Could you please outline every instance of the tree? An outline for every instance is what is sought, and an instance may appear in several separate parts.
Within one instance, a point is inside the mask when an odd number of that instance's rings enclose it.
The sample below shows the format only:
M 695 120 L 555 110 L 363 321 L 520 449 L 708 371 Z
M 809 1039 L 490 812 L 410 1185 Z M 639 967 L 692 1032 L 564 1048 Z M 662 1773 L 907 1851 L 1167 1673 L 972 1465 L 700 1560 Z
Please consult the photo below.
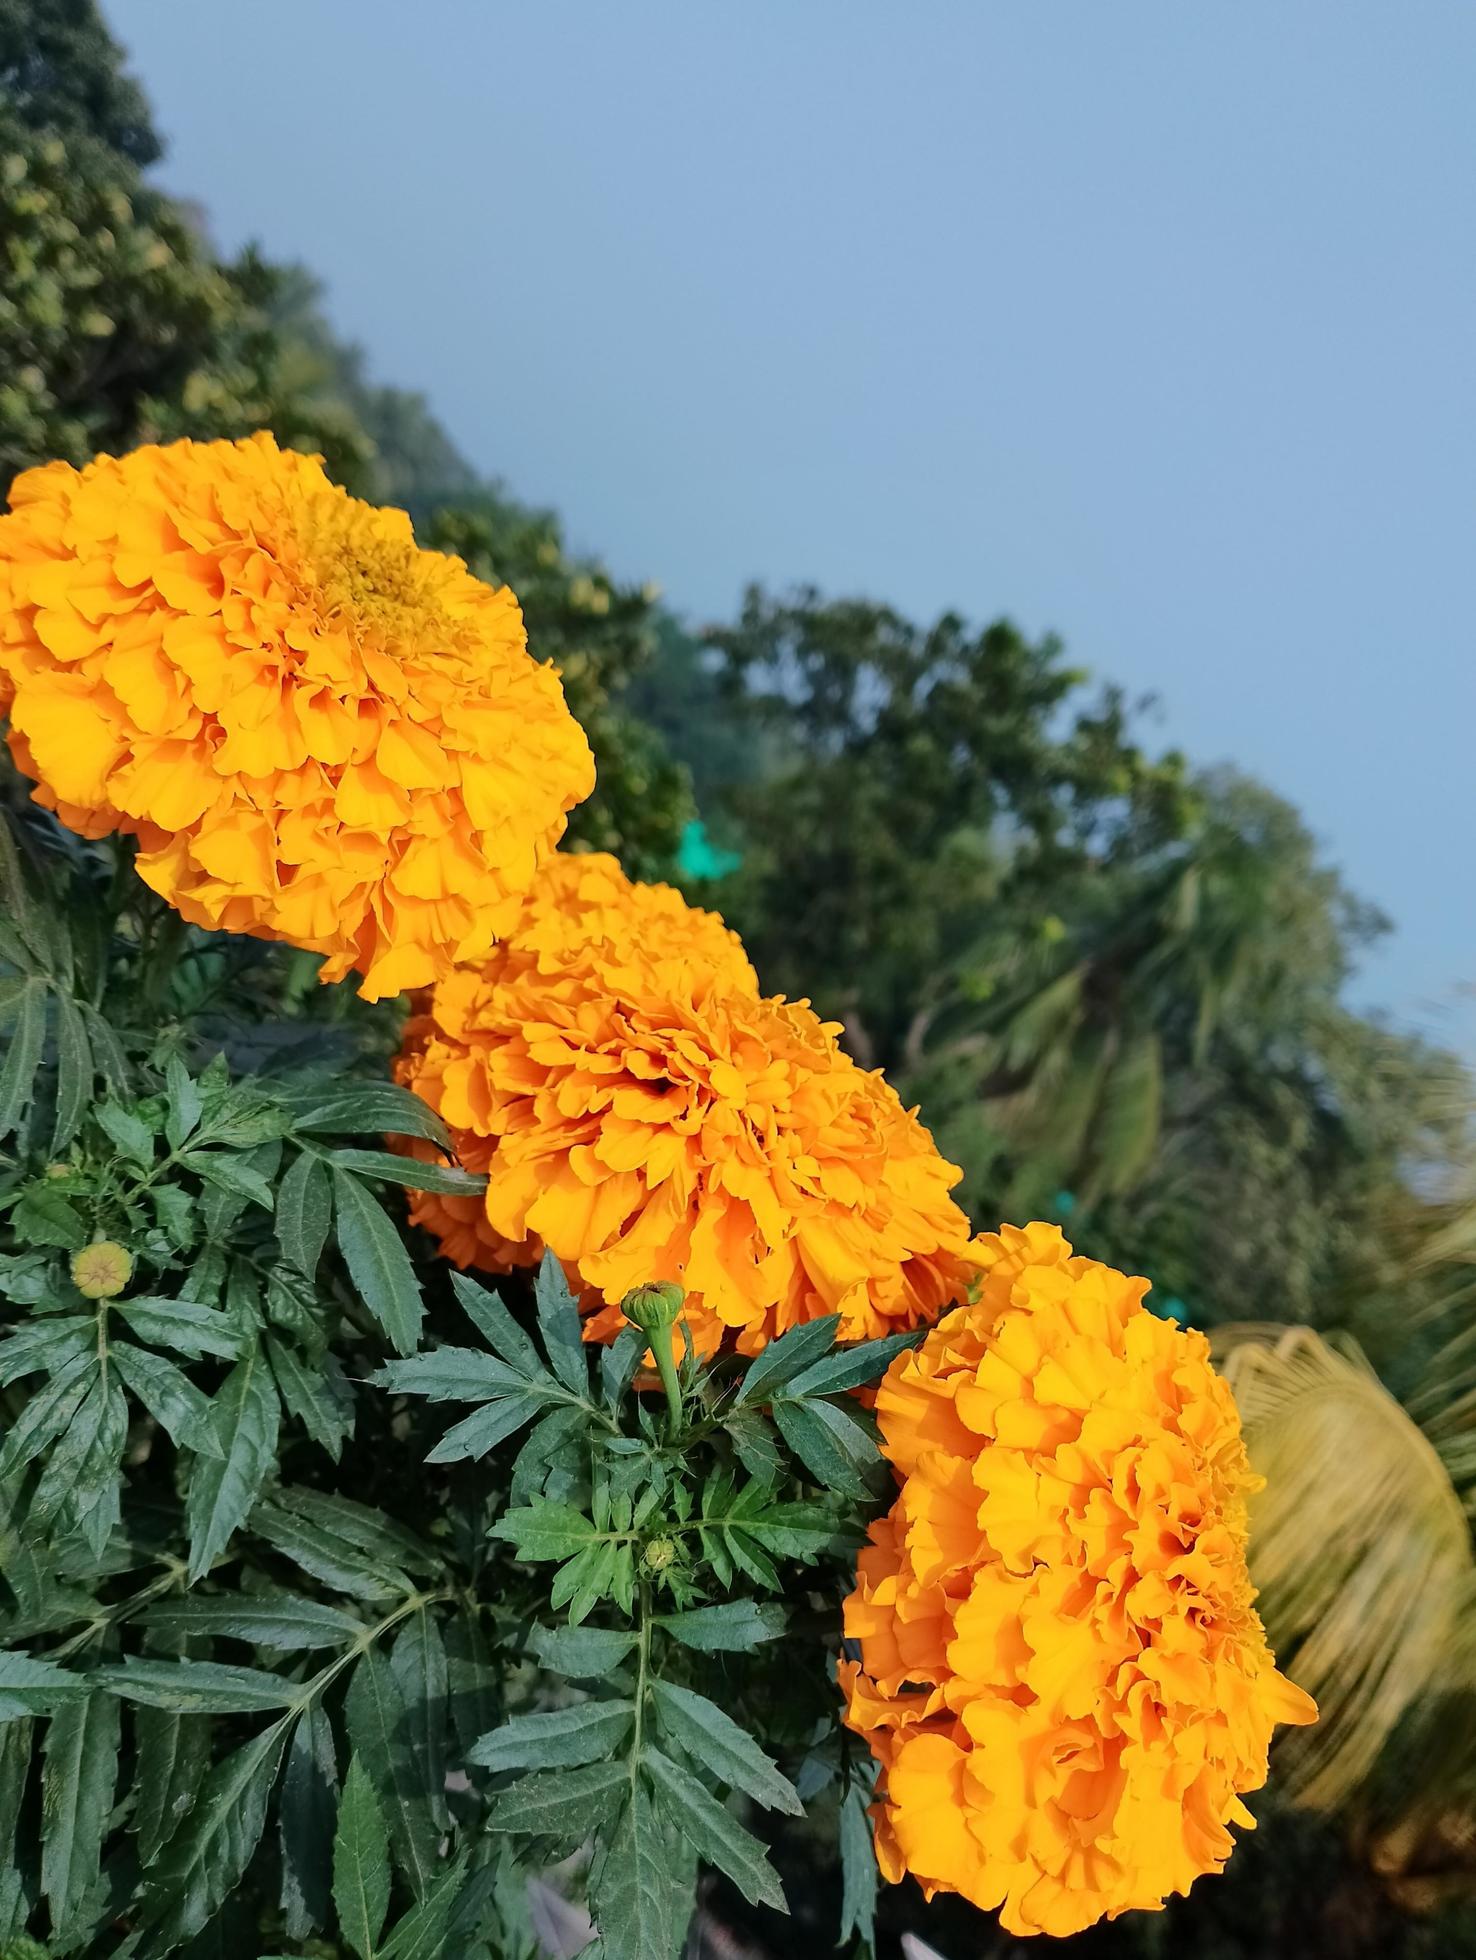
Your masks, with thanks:
M 87 135 L 140 169 L 158 161 L 163 151 L 141 88 L 123 69 L 121 49 L 113 42 L 94 0 L 0 0 L 0 94 L 20 122 L 34 131 L 51 130 L 64 136 Z

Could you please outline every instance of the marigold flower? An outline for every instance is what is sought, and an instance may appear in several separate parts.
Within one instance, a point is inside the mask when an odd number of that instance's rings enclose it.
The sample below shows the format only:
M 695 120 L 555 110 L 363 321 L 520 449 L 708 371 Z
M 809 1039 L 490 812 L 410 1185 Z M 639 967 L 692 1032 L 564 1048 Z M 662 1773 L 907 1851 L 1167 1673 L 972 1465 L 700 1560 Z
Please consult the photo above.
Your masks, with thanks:
M 875 1409 L 901 1493 L 863 1551 L 844 1626 L 861 1659 L 841 1663 L 850 1726 L 866 1737 L 884 1772 L 874 1819 L 879 1860 L 889 1880 L 912 1871 L 927 1892 L 953 1891 L 1000 1915 L 1007 1932 L 1065 1935 L 1130 1909 L 1154 1909 L 1229 1857 L 1231 1824 L 1254 1826 L 1240 1796 L 1264 1784 L 1272 1725 L 1315 1720 L 1313 1702 L 1277 1672 L 1256 1612 L 1245 1559 L 1247 1494 L 1255 1489 L 1229 1387 L 1213 1372 L 1204 1336 L 1156 1317 L 1141 1304 L 1148 1284 L 1073 1253 L 1055 1226 L 1035 1224 L 978 1240 L 985 1271 L 978 1301 L 949 1314 L 883 1378 Z
M 567 811 L 593 788 L 593 759 L 553 671 L 530 658 L 516 598 L 474 579 L 459 560 L 417 548 L 406 514 L 358 502 L 328 480 L 319 459 L 283 450 L 264 433 L 242 441 L 151 446 L 78 469 L 56 462 L 17 477 L 0 531 L 0 703 L 9 703 L 14 759 L 39 784 L 34 796 L 82 835 L 135 834 L 138 873 L 192 924 L 282 940 L 325 955 L 324 980 L 358 969 L 369 999 L 421 985 L 486 953 L 564 829 Z
M 557 856 L 541 874 L 519 922 L 479 974 L 450 974 L 409 1029 L 397 1073 L 451 1125 L 464 1164 L 490 1176 L 484 1201 L 418 1196 L 411 1213 L 458 1263 L 503 1271 L 552 1249 L 585 1297 L 592 1338 L 612 1338 L 622 1325 L 619 1303 L 635 1285 L 678 1281 L 697 1348 L 711 1353 L 732 1329 L 739 1349 L 751 1354 L 792 1324 L 837 1311 L 848 1339 L 915 1323 L 961 1295 L 974 1268 L 965 1218 L 948 1194 L 959 1175 L 880 1076 L 859 1069 L 806 1004 L 764 998 L 735 934 L 664 886 L 632 885 L 608 856 Z
M 133 1257 L 125 1247 L 113 1240 L 98 1240 L 75 1252 L 70 1261 L 70 1271 L 74 1283 L 83 1296 L 92 1299 L 112 1298 L 123 1292 L 133 1272 Z

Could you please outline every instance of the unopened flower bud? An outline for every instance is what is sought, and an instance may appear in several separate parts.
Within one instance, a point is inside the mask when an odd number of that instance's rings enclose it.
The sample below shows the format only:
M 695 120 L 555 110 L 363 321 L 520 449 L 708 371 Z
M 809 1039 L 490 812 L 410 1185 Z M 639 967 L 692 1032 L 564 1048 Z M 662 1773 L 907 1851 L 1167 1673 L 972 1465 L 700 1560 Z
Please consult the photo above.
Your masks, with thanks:
M 652 1335 L 672 1327 L 680 1316 L 684 1300 L 684 1288 L 673 1283 L 650 1283 L 633 1289 L 622 1301 L 622 1311 L 626 1319 L 646 1333 Z
M 101 1239 L 74 1253 L 70 1263 L 71 1276 L 79 1291 L 88 1299 L 110 1299 L 121 1293 L 127 1285 L 132 1274 L 133 1260 L 127 1249 L 115 1241 Z
M 678 1546 L 672 1538 L 662 1536 L 648 1540 L 643 1553 L 643 1562 L 650 1571 L 659 1572 L 668 1569 L 678 1558 Z

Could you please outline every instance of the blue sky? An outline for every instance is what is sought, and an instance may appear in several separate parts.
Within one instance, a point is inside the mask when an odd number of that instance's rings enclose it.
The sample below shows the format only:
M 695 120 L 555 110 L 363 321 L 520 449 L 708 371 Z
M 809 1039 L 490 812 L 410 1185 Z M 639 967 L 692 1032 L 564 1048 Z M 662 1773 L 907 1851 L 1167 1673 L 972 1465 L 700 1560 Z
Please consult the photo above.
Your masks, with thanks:
M 1294 799 L 1354 886 L 1399 923 L 1354 995 L 1447 1037 L 1472 1017 L 1453 990 L 1476 979 L 1476 665 L 1472 656 L 1476 432 L 1476 11 L 1467 0 L 1242 0 L 1234 7 L 876 0 L 687 1 L 255 0 L 243 14 L 183 0 L 109 0 L 170 144 L 163 181 L 205 203 L 220 242 L 302 259 L 325 279 L 334 323 L 367 348 L 377 377 L 423 389 L 472 460 L 565 515 L 572 537 L 628 577 L 654 577 L 694 620 L 729 616 L 749 578 L 882 596 L 922 616 L 950 606 L 1063 634 L 1073 661 L 1161 700 L 1154 732 L 1204 763 L 1231 759 Z

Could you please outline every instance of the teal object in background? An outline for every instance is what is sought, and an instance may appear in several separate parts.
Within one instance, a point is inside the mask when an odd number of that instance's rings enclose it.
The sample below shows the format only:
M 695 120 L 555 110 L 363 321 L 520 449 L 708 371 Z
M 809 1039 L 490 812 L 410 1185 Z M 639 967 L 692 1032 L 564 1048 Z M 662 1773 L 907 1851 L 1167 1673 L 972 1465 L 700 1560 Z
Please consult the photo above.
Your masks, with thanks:
M 684 826 L 677 854 L 677 868 L 684 877 L 715 881 L 723 878 L 740 868 L 741 855 L 717 847 L 709 840 L 705 823 L 699 819 L 692 819 Z

